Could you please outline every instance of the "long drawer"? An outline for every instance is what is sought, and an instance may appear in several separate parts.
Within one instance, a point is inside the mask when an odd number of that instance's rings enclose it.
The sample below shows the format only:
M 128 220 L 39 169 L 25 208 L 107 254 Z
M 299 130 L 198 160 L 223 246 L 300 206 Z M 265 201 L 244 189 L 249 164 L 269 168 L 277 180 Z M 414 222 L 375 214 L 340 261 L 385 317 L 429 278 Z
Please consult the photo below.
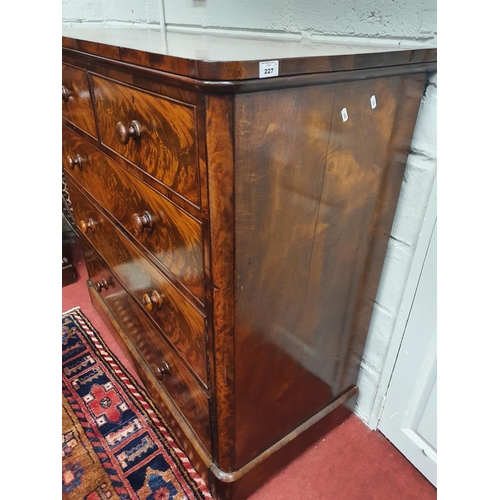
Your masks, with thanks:
M 209 401 L 207 396 L 168 344 L 148 321 L 140 309 L 89 244 L 83 241 L 82 246 L 91 282 L 113 314 L 115 318 L 141 355 L 148 366 L 206 447 L 210 448 Z
M 62 64 L 62 117 L 67 120 L 80 129 L 89 134 L 93 137 L 97 139 L 97 131 L 96 126 L 87 74 L 84 70 L 66 64 Z
M 198 158 L 196 135 L 196 108 L 192 105 L 147 92 L 94 75 L 92 79 L 96 106 L 97 120 L 102 143 L 197 206 L 200 205 Z
M 204 297 L 203 257 L 201 223 L 191 217 L 149 186 L 131 174 L 67 128 L 63 126 L 62 135 L 62 149 L 63 165 L 68 175 L 72 177 L 103 207 L 116 218 L 129 234 L 155 256 L 160 263 L 169 270 L 203 303 Z
M 165 336 L 173 345 L 189 365 L 202 383 L 207 387 L 206 334 L 206 323 L 204 317 L 149 261 L 110 221 L 76 186 L 72 179 L 68 178 L 68 187 L 72 197 L 75 219 L 81 230 L 130 294 L 135 297 L 143 312 L 164 332 Z

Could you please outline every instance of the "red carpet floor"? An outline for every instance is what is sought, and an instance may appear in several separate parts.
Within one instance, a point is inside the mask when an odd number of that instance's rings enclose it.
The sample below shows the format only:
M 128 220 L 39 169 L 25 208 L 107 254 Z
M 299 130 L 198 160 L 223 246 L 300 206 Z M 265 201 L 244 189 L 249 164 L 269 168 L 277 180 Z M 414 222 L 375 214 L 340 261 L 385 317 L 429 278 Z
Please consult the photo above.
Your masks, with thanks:
M 249 500 L 429 500 L 437 498 L 437 491 L 380 432 L 373 432 L 359 419 L 353 415 L 340 426 L 332 431 L 305 452 L 277 475 L 261 487 Z M 79 305 L 110 348 L 136 378 L 136 373 L 91 304 L 86 285 L 87 275 L 79 248 L 76 244 L 70 246 L 70 259 L 77 270 L 78 282 L 62 288 L 62 310 L 66 311 Z

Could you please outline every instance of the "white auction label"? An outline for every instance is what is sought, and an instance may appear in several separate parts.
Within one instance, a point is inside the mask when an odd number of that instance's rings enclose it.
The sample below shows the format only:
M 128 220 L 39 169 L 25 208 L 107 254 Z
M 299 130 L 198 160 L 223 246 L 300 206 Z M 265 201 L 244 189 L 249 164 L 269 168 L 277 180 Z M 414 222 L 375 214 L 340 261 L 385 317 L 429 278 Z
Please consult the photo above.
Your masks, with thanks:
M 278 76 L 279 70 L 279 60 L 274 60 L 272 61 L 263 61 L 259 62 L 259 78 L 265 78 Z

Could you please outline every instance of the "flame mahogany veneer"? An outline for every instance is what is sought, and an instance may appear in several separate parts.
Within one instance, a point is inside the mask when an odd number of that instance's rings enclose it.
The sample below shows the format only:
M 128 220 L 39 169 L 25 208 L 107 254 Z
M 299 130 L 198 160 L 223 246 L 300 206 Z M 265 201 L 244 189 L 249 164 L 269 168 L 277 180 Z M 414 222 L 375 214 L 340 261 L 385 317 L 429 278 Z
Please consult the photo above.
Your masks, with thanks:
M 259 79 L 259 60 L 213 61 L 185 59 L 161 50 L 151 52 L 79 38 L 68 31 L 63 35 L 62 76 L 63 162 L 90 278 L 88 284 L 93 303 L 113 329 L 172 430 L 216 498 L 232 500 L 247 497 L 267 479 L 348 415 L 357 397 L 356 382 L 412 136 L 428 73 L 436 69 L 435 49 L 395 51 L 279 59 L 279 76 Z

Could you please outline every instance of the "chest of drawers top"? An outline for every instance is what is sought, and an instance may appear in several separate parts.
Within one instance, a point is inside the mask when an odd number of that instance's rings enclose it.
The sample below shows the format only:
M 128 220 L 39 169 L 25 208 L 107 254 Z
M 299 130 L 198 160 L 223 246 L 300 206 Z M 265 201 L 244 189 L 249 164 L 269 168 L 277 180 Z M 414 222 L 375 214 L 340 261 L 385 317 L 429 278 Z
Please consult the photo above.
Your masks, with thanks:
M 314 74 L 436 62 L 437 52 L 434 47 L 425 47 L 409 44 L 369 41 L 365 43 L 330 40 L 315 40 L 299 38 L 287 38 L 283 36 L 255 37 L 215 34 L 168 32 L 153 29 L 87 28 L 69 28 L 63 30 L 63 48 L 83 52 L 105 58 L 165 72 L 200 81 L 207 80 L 205 88 L 215 87 L 211 82 L 224 82 L 222 86 L 227 90 L 231 88 L 230 82 L 241 82 L 237 89 L 252 88 L 240 85 L 244 80 L 263 79 L 273 81 L 263 71 L 259 63 L 267 61 L 278 61 L 278 66 L 271 74 L 276 77 Z

